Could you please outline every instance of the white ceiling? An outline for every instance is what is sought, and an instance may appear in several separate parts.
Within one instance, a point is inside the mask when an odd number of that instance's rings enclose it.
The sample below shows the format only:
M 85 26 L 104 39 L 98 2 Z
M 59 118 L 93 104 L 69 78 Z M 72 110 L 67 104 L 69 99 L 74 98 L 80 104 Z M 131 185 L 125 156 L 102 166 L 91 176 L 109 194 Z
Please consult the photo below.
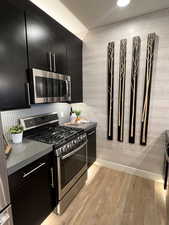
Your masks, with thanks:
M 169 0 L 131 0 L 131 2 L 128 6 L 124 8 L 120 8 L 116 6 L 116 1 L 118 0 L 60 0 L 88 29 L 90 29 L 96 27 L 101 26 L 123 20 L 129 18 L 141 15 L 161 9 L 168 8 L 169 6 Z
M 116 0 L 30 0 L 33 2 L 43 10 L 68 29 L 72 32 L 80 37 L 82 33 L 86 33 L 90 29 L 101 26 L 113 23 L 130 18 L 145 14 L 162 9 L 169 8 L 169 0 L 132 0 L 129 6 L 124 8 L 120 8 L 116 6 Z

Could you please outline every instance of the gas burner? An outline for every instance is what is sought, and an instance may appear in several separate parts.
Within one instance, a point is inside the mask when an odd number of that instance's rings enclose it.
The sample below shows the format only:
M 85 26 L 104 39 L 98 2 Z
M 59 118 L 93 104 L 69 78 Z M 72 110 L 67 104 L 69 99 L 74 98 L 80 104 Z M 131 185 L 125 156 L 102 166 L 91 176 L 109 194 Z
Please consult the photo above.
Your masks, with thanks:
M 51 126 L 44 130 L 29 136 L 28 138 L 45 143 L 50 144 L 52 144 L 56 146 L 61 144 L 75 137 L 82 132 L 82 129 L 76 128 L 71 128 L 63 126 L 59 126 L 55 127 L 56 126 Z

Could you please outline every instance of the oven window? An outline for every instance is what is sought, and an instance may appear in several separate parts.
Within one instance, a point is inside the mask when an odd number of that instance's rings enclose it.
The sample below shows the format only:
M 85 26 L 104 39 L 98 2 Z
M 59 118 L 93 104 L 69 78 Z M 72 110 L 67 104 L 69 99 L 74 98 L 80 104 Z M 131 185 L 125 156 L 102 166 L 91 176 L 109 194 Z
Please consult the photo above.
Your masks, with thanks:
M 61 166 L 61 188 L 64 188 L 81 169 L 85 166 L 87 162 L 86 161 L 86 146 L 85 146 L 82 148 L 77 152 L 71 156 L 67 158 L 62 160 L 62 159 L 60 160 Z
M 37 77 L 35 78 L 36 84 L 36 92 L 37 98 L 40 98 L 47 97 L 47 78 L 41 77 Z

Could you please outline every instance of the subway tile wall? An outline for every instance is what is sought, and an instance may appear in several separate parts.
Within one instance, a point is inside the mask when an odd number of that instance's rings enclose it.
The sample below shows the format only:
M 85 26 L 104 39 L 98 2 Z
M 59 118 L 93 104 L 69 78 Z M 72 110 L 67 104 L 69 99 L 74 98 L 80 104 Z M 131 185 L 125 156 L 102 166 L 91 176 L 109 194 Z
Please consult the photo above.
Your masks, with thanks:
M 70 115 L 70 105 L 65 103 L 53 103 L 55 104 L 36 105 L 31 105 L 33 106 L 29 109 L 16 110 L 1 112 L 1 117 L 2 121 L 3 131 L 9 141 L 11 137 L 10 138 L 9 130 L 11 126 L 18 124 L 19 117 L 20 118 L 28 117 L 30 116 L 43 114 L 53 112 L 57 112 L 59 117 L 60 122 L 61 124 L 65 122 L 69 121 Z

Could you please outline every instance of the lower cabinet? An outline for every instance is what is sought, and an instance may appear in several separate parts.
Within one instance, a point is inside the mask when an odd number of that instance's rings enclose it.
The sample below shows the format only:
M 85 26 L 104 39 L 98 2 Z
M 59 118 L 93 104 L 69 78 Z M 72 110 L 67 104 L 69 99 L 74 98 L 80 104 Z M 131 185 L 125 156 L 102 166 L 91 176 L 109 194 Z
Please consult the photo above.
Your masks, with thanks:
M 14 219 L 14 225 L 40 225 L 42 222 L 50 213 L 54 208 L 56 204 L 56 198 L 53 184 L 52 173 L 52 155 L 49 154 L 41 158 L 13 174 L 9 176 L 9 183 L 11 198 L 13 215 Z
M 96 160 L 96 128 L 95 128 L 93 129 L 92 129 L 88 131 L 87 130 L 88 145 L 87 143 L 88 151 L 88 167 L 90 167 Z

